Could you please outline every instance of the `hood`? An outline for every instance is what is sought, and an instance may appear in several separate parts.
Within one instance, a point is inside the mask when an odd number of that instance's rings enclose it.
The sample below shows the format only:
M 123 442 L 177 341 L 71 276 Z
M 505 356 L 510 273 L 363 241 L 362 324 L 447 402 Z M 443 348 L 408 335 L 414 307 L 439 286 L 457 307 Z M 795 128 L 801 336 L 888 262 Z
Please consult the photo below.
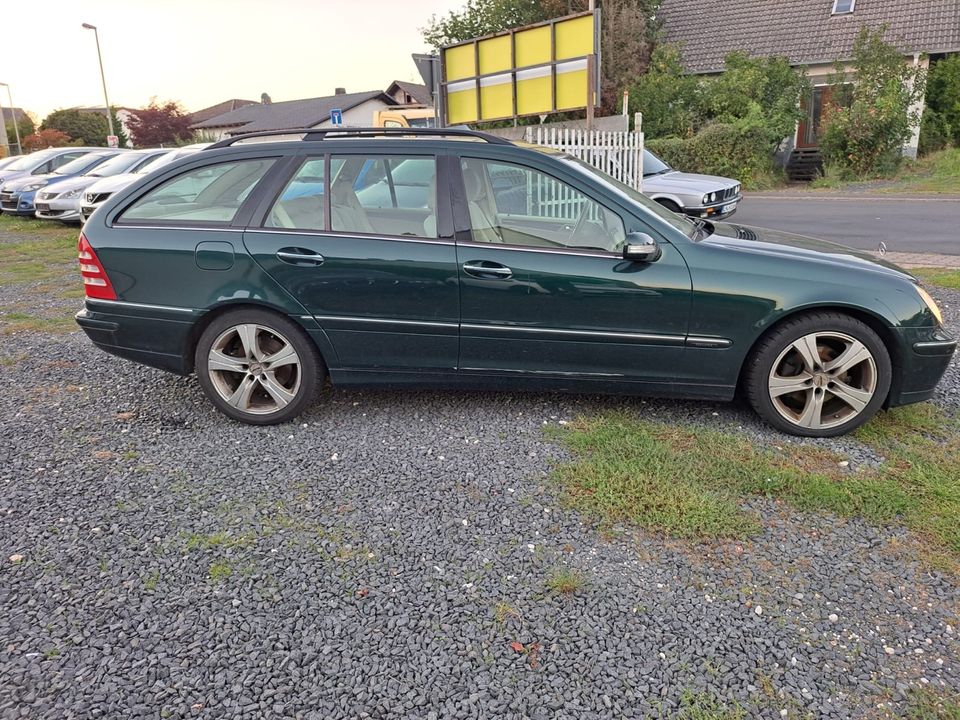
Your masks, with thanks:
M 56 191 L 58 194 L 78 189 L 84 189 L 101 178 L 81 175 L 79 176 L 70 176 L 56 183 Z
M 134 182 L 145 177 L 145 175 L 134 173 L 120 174 L 104 178 L 95 179 L 95 182 L 91 184 L 87 187 L 87 191 L 96 193 L 115 192 L 128 186 Z
M 695 193 L 701 195 L 738 185 L 739 181 L 729 178 L 716 176 L 682 172 L 673 170 L 664 174 L 648 176 L 643 179 L 643 191 L 646 193 L 654 191 Z
M 739 251 L 777 256 L 790 259 L 805 260 L 875 272 L 913 281 L 913 276 L 901 268 L 870 253 L 827 241 L 781 231 L 722 222 L 715 222 L 714 233 L 699 242 L 728 248 Z
M 0 170 L 0 185 L 6 182 L 18 179 L 28 174 L 28 171 L 6 171 Z
M 3 186 L 4 190 L 20 191 L 29 186 L 38 183 L 43 183 L 42 187 L 57 183 L 76 176 L 65 176 L 52 173 L 41 175 L 31 175 L 6 182 Z

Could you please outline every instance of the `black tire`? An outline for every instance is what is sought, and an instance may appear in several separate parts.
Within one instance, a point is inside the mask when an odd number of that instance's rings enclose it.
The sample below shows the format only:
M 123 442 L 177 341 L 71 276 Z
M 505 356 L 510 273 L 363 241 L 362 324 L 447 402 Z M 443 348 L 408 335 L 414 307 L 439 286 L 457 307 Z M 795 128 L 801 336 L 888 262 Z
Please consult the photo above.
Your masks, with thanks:
M 667 209 L 678 214 L 684 214 L 680 206 L 676 203 L 671 200 L 663 198 L 660 198 L 655 201 L 660 204 Z
M 201 335 L 195 350 L 195 368 L 203 391 L 218 410 L 234 420 L 255 425 L 270 425 L 284 423 L 296 417 L 312 403 L 326 375 L 326 367 L 313 342 L 300 327 L 286 317 L 270 311 L 252 308 L 243 308 L 227 312 L 213 320 Z M 210 367 L 210 354 L 216 342 L 224 346 L 217 351 L 232 363 L 244 368 L 243 372 Z M 253 329 L 253 344 L 257 347 L 253 362 L 245 351 L 244 335 L 249 339 L 250 330 L 242 330 L 243 325 Z M 285 354 L 283 361 L 277 360 L 273 370 L 268 358 L 277 355 L 282 348 Z M 238 404 L 231 404 L 225 397 L 232 389 Z M 291 360 L 287 345 L 295 352 L 295 360 Z
M 789 319 L 763 337 L 748 360 L 745 368 L 743 387 L 751 406 L 766 422 L 785 433 L 808 437 L 832 437 L 846 434 L 868 421 L 882 407 L 888 394 L 892 377 L 892 367 L 889 352 L 876 332 L 860 320 L 838 312 L 814 312 Z M 784 393 L 775 401 L 769 385 L 779 379 L 771 377 L 775 362 L 781 368 L 797 367 L 803 361 L 802 354 L 794 349 L 794 344 L 815 333 L 825 336 L 817 339 L 818 356 L 815 362 L 820 364 L 802 392 Z M 822 359 L 824 354 L 844 352 L 835 348 L 845 337 L 858 341 L 869 351 L 873 364 L 866 358 L 849 371 L 859 376 L 859 381 L 849 384 L 852 378 L 846 374 L 832 375 L 838 371 L 829 369 L 831 358 Z M 834 388 L 846 390 L 851 387 L 861 393 L 873 385 L 872 397 L 859 409 L 831 392 Z M 817 419 L 826 416 L 825 427 L 807 427 L 800 424 L 807 413 L 801 412 L 814 397 L 821 398 L 821 412 L 811 411 Z M 787 380 L 797 384 L 806 373 L 805 365 Z M 846 348 L 856 347 L 851 343 Z

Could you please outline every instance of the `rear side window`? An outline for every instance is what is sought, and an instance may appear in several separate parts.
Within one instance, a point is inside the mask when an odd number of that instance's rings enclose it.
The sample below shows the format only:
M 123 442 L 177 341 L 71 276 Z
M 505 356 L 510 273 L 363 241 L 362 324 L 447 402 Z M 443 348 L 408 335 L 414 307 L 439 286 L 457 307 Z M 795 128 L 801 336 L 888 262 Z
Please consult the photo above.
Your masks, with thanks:
M 309 230 L 324 230 L 324 184 L 325 178 L 324 157 L 307 159 L 288 183 L 272 207 L 265 223 L 266 227 Z
M 120 218 L 120 222 L 140 222 L 145 221 L 174 224 L 230 224 L 243 202 L 273 164 L 275 160 L 262 158 L 216 164 L 190 170 L 169 180 L 148 192 L 125 210 Z

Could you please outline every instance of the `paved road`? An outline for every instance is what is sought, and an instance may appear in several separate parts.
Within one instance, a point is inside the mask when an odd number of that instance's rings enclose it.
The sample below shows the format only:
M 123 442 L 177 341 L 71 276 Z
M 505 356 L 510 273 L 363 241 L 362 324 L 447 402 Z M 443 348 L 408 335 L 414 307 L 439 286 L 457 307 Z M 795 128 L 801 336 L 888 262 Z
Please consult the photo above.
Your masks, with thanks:
M 773 228 L 825 239 L 862 249 L 874 250 L 883 240 L 891 252 L 925 252 L 960 255 L 960 198 L 910 198 L 906 197 L 785 195 L 748 195 L 731 221 L 746 225 Z

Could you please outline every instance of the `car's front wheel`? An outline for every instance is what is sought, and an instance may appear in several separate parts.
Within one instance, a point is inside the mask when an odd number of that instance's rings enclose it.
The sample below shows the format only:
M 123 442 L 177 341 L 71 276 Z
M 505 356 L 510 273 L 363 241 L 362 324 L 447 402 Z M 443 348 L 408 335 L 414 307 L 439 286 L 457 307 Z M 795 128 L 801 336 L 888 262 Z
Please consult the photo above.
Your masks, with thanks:
M 838 313 L 822 312 L 798 317 L 779 326 L 761 341 L 750 360 L 745 379 L 745 388 L 752 406 L 770 424 L 789 434 L 813 437 L 830 437 L 844 434 L 867 422 L 881 407 L 889 391 L 892 371 L 889 354 L 881 339 L 869 326 L 855 318 Z
M 299 415 L 312 401 L 325 371 L 324 365 L 311 341 L 300 328 L 288 319 L 270 312 L 254 309 L 237 309 L 216 318 L 203 332 L 196 347 L 195 366 L 203 391 L 219 410 L 233 419 L 252 424 L 263 425 L 283 423 Z

